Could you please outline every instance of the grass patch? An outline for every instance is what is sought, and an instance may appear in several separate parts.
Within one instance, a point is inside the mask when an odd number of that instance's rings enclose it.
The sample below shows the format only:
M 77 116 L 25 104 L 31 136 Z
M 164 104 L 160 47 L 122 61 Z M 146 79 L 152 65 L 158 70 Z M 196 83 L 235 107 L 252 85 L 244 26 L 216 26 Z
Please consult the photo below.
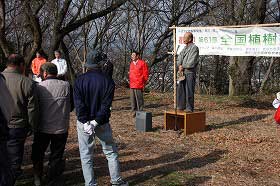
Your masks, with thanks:
M 192 175 L 189 175 L 185 173 L 180 171 L 175 171 L 177 172 L 172 172 L 164 174 L 165 175 L 157 176 L 140 184 L 131 184 L 134 185 L 154 186 L 152 185 L 156 186 L 182 186 L 189 182 L 189 180 L 193 180 L 196 176 Z
M 187 182 L 195 177 L 194 175 L 189 175 L 182 172 L 173 172 L 169 174 L 163 178 L 164 179 L 159 180 L 159 185 L 164 186 L 179 186 L 183 185 Z

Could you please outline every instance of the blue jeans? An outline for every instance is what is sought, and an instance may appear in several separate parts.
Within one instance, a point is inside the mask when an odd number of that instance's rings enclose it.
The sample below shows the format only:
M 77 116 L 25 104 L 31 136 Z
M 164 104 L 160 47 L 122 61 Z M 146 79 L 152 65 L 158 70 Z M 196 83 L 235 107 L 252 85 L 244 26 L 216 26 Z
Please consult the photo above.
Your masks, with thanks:
M 95 132 L 91 135 L 86 134 L 83 129 L 83 125 L 81 122 L 77 121 L 78 140 L 79 144 L 79 149 L 82 166 L 83 174 L 85 181 L 85 186 L 96 186 L 97 184 L 96 180 L 94 176 L 94 170 L 93 153 L 95 142 L 95 138 L 96 136 L 99 140 L 102 147 L 103 152 L 107 158 L 110 175 L 111 179 L 111 183 L 116 183 L 121 179 L 120 172 L 120 168 L 119 164 L 117 148 L 112 136 L 112 131 L 109 123 L 102 125 L 100 125 L 95 128 Z

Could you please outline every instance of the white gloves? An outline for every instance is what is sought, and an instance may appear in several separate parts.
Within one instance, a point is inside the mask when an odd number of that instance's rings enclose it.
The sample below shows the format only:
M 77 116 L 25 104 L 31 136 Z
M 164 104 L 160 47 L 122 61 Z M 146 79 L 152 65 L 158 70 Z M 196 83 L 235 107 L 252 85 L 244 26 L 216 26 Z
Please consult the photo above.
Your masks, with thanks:
M 272 104 L 274 107 L 275 108 L 277 109 L 280 105 L 280 100 L 276 99 L 275 99 Z
M 95 127 L 99 124 L 94 120 L 90 121 L 89 121 L 83 124 L 83 128 L 85 133 L 91 135 L 94 133 L 95 133 Z

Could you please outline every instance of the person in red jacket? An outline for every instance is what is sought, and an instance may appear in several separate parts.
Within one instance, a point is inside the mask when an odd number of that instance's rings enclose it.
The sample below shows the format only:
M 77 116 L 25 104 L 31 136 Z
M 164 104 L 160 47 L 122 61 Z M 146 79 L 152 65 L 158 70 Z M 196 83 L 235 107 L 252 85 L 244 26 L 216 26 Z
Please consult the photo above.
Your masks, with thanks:
M 36 52 L 36 58 L 34 58 L 31 65 L 31 69 L 33 73 L 33 80 L 39 82 L 41 82 L 42 78 L 41 80 L 40 73 L 40 69 L 41 65 L 47 62 L 47 60 L 42 56 L 43 52 L 40 50 Z
M 130 64 L 129 75 L 130 84 L 130 88 L 131 108 L 133 113 L 133 117 L 135 117 L 135 111 L 142 111 L 143 109 L 144 104 L 143 93 L 145 85 L 148 79 L 148 67 L 145 61 L 140 59 L 140 57 L 139 52 L 133 51 L 131 55 L 132 60 Z

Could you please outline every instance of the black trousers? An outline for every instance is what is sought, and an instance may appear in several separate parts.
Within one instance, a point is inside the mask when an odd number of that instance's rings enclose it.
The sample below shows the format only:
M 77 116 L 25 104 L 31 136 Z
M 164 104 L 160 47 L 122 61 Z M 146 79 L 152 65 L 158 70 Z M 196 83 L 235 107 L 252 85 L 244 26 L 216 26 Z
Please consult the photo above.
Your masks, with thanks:
M 192 72 L 186 72 L 185 92 L 186 96 L 186 110 L 188 111 L 192 111 L 193 113 L 194 109 L 194 97 L 195 89 L 196 77 L 196 73 Z
M 13 186 L 14 184 L 14 175 L 11 168 L 10 163 L 10 161 L 7 152 L 7 142 L 5 141 L 0 141 L 0 186 L 4 185 L 7 186 Z
M 46 149 L 50 144 L 50 151 L 51 151 L 49 159 L 49 172 L 53 175 L 49 177 L 56 177 L 63 173 L 64 165 L 64 161 L 63 156 L 67 139 L 68 135 L 68 133 L 58 134 L 50 134 L 38 132 L 34 134 L 34 139 L 32 147 L 32 158 L 34 169 L 40 174 L 42 173 L 43 165 L 44 158 Z
M 186 107 L 186 95 L 185 91 L 186 93 L 185 82 L 187 80 L 182 80 L 184 81 L 179 81 L 177 85 L 177 109 L 182 110 L 184 110 Z
M 24 150 L 24 144 L 27 137 L 27 135 L 29 131 L 29 129 L 25 128 L 10 128 L 9 131 L 9 135 L 7 143 L 7 147 L 8 155 L 10 159 L 11 163 L 11 167 L 14 173 L 16 178 L 21 175 L 22 171 L 21 169 L 21 165 L 23 160 Z

